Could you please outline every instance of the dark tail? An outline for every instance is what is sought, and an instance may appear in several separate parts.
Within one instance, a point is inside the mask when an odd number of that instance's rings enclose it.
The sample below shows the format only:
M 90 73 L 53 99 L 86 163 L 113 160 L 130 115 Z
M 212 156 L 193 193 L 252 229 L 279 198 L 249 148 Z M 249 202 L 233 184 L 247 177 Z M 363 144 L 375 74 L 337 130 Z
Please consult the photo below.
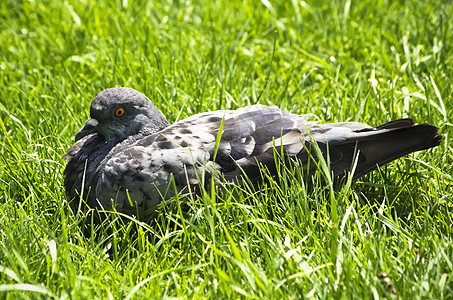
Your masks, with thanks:
M 438 134 L 438 128 L 429 124 L 413 125 L 412 119 L 399 119 L 376 127 L 374 131 L 364 132 L 358 132 L 358 137 L 354 144 L 357 144 L 357 148 L 360 152 L 359 161 L 353 178 L 356 179 L 374 170 L 379 166 L 382 166 L 394 160 L 413 152 L 431 148 L 439 145 L 442 139 Z

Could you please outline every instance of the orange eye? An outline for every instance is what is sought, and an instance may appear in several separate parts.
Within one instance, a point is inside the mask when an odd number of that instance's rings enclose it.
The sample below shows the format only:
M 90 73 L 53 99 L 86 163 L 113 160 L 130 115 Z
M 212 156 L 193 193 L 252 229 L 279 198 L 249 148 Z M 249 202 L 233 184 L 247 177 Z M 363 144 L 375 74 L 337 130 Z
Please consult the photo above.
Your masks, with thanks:
M 116 109 L 115 114 L 115 116 L 120 117 L 123 115 L 124 115 L 125 111 L 124 108 L 121 107 L 121 108 Z

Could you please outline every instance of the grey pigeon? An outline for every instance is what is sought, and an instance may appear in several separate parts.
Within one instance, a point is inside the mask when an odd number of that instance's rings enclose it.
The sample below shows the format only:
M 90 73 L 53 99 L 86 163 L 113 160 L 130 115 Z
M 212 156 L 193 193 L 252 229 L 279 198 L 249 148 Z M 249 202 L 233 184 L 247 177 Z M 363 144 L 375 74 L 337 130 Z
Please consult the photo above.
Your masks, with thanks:
M 353 179 L 360 177 L 385 164 L 409 153 L 437 146 L 441 141 L 437 127 L 428 124 L 414 125 L 412 119 L 400 119 L 375 127 L 353 122 L 322 124 L 308 120 L 312 116 L 291 114 L 276 107 L 254 105 L 235 110 L 215 111 L 198 114 L 171 125 L 147 97 L 135 90 L 127 88 L 112 88 L 100 92 L 91 103 L 89 119 L 75 137 L 76 143 L 68 150 L 64 184 L 69 197 L 78 201 L 83 197 L 89 207 L 110 210 L 114 206 L 117 211 L 131 215 L 143 212 L 174 195 L 175 191 L 184 191 L 189 186 L 197 186 L 204 173 L 219 177 L 226 182 L 240 182 L 245 173 L 251 182 L 257 183 L 261 180 L 260 165 L 276 173 L 275 151 L 284 153 L 286 158 L 297 159 L 310 176 L 315 169 L 316 155 L 310 149 L 315 140 L 324 158 L 329 160 L 331 171 L 335 177 L 342 177 L 357 163 Z

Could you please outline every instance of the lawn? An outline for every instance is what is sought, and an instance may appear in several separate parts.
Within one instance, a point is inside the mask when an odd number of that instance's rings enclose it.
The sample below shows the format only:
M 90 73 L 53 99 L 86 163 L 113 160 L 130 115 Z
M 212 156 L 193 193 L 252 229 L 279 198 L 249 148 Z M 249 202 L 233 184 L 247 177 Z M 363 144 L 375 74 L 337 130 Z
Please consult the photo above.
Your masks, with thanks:
M 0 293 L 2 299 L 33 298 L 112 299 L 197 298 L 335 299 L 344 298 L 453 299 L 453 121 L 453 3 L 446 1 L 337 0 L 333 1 L 265 0 L 258 1 L 206 0 L 183 1 L 83 0 L 2 0 L 0 6 Z M 177 197 L 157 206 L 157 218 L 148 224 L 136 221 L 125 223 L 112 212 L 110 221 L 84 234 L 83 225 L 90 222 L 80 211 L 72 210 L 63 187 L 64 154 L 73 143 L 74 136 L 88 116 L 91 99 L 103 89 L 118 86 L 132 87 L 146 94 L 171 122 L 202 112 L 219 109 L 232 109 L 256 103 L 275 105 L 294 113 L 314 113 L 320 122 L 355 121 L 376 125 L 398 118 L 411 117 L 418 123 L 430 123 L 439 127 L 444 140 L 437 148 L 408 155 L 355 182 L 336 189 L 307 190 L 297 169 L 283 169 L 280 176 L 285 183 L 279 186 L 271 180 L 259 191 L 232 186 L 231 193 L 218 194 L 208 191 L 199 197 L 191 196 L 189 213 L 183 215 L 178 208 L 181 200 Z

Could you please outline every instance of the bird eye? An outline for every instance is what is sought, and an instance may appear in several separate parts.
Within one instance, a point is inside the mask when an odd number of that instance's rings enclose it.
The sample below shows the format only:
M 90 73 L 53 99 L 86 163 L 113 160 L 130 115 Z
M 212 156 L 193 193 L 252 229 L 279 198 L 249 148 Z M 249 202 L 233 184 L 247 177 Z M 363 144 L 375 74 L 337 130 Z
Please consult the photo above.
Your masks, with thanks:
M 124 115 L 125 111 L 124 108 L 120 107 L 121 108 L 116 109 L 115 114 L 115 116 L 120 117 L 123 115 Z

